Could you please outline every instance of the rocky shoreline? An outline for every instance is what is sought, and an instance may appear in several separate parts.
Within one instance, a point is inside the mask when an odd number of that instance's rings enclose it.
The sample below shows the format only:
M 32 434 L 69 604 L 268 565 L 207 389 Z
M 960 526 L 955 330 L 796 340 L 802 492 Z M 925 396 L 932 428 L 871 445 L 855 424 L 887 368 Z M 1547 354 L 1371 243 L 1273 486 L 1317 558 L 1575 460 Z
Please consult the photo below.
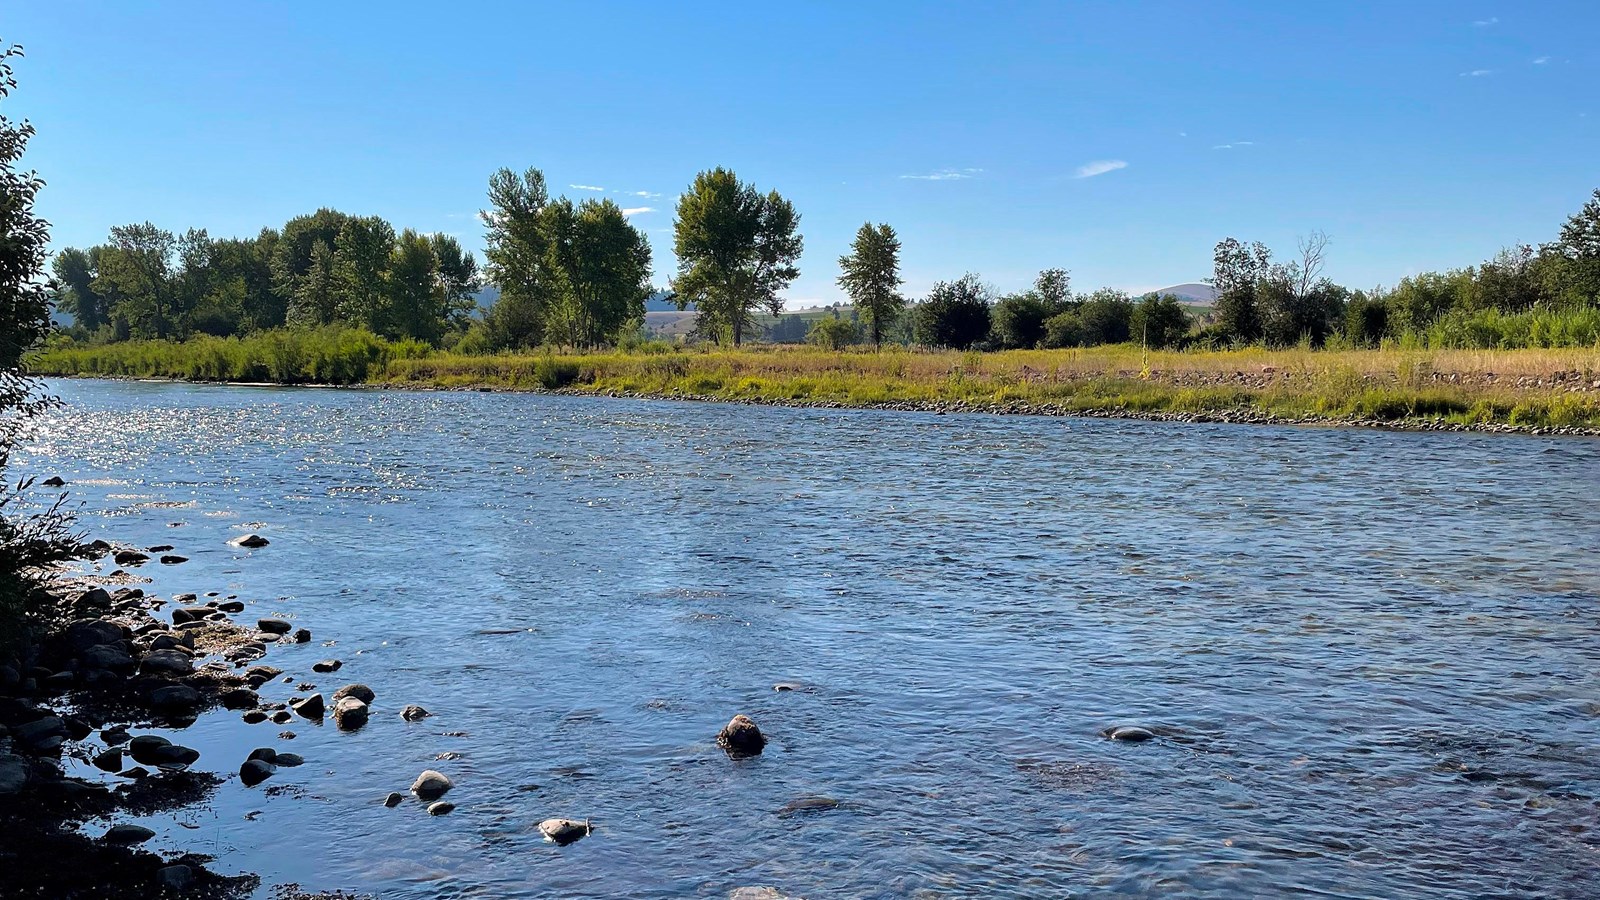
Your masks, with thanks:
M 375 692 L 361 684 L 336 690 L 330 707 L 319 693 L 303 693 L 285 701 L 266 700 L 258 691 L 272 681 L 295 683 L 300 679 L 262 661 L 276 643 L 309 643 L 312 632 L 281 618 L 261 618 L 250 625 L 235 621 L 247 604 L 234 595 L 155 597 L 129 582 L 145 581 L 132 572 L 173 547 L 115 547 L 99 540 L 80 549 L 83 560 L 109 559 L 117 568 L 103 576 L 62 577 L 48 592 L 56 605 L 43 619 L 66 624 L 53 630 L 35 629 L 0 666 L 0 828 L 7 836 L 0 848 L 0 895 L 23 897 L 111 900 L 158 897 L 244 897 L 261 886 L 257 875 L 223 875 L 209 869 L 210 856 L 186 851 L 167 857 L 140 848 L 157 833 L 140 825 L 125 823 L 91 829 L 87 823 L 176 809 L 205 801 L 234 771 L 246 787 L 258 786 L 281 768 L 303 764 L 301 757 L 265 745 L 242 760 L 202 760 L 199 752 L 151 731 L 182 730 L 208 711 L 220 708 L 238 712 L 245 726 L 272 723 L 281 742 L 293 739 L 292 723 L 332 716 L 337 727 L 350 731 L 364 726 Z M 282 886 L 277 896 L 291 900 L 352 895 L 304 893 L 296 886 Z M 267 539 L 250 535 L 229 543 L 247 553 L 269 545 Z M 89 767 L 106 774 L 97 779 L 70 774 Z M 332 672 L 341 666 L 336 659 L 312 667 Z M 406 718 L 413 722 L 427 714 L 409 706 Z M 161 564 L 181 565 L 183 556 L 165 555 Z

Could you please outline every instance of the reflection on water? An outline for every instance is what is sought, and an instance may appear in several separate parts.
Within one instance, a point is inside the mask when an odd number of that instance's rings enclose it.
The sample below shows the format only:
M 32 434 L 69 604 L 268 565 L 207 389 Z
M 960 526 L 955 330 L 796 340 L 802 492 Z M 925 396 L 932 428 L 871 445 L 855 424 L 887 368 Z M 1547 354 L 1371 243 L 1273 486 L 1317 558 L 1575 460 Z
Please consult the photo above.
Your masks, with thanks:
M 361 889 L 386 897 L 717 896 L 754 884 L 814 898 L 1112 895 L 1596 896 L 1600 813 L 1600 620 L 1600 441 L 799 410 L 506 395 L 261 389 L 73 381 L 27 464 L 65 477 L 94 537 L 176 546 L 190 563 L 143 569 L 161 593 L 223 591 L 251 601 L 245 618 L 285 613 L 315 631 L 313 644 L 275 650 L 268 661 L 325 690 L 361 680 L 379 693 L 372 723 L 354 735 L 297 722 L 293 741 L 219 711 L 183 736 L 226 775 L 257 745 L 291 749 L 308 760 L 254 790 L 230 780 L 210 806 L 156 821 L 165 847 L 189 846 L 274 882 Z M 381 802 L 430 766 L 456 778 L 450 817 Z M 731 762 L 714 746 L 715 733 L 735 711 L 755 717 L 772 741 L 759 759 Z M 543 841 L 535 825 L 552 816 L 593 819 L 595 835 L 562 849 Z M 1140 744 L 1105 740 L 1110 725 L 1144 725 L 1161 736 Z M 247 525 L 273 542 L 253 555 L 224 545 Z M 397 712 L 410 702 L 438 714 L 410 725 Z M 311 662 L 343 658 L 338 676 L 312 675 Z

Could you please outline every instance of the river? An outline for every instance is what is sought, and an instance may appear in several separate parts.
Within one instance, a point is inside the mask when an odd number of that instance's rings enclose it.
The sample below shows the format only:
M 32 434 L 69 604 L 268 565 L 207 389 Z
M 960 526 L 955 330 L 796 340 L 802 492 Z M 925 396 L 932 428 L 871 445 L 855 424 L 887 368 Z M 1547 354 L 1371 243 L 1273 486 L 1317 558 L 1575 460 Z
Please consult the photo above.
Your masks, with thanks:
M 384 897 L 720 897 L 741 886 L 770 886 L 794 897 L 1151 896 L 1597 896 L 1600 886 L 1600 440 L 802 409 L 505 394 L 263 388 L 72 380 L 19 468 L 63 476 L 89 536 L 139 545 L 173 544 L 189 563 L 141 568 L 156 593 L 221 591 L 251 603 L 243 619 L 285 614 L 314 631 L 314 643 L 274 649 L 267 660 L 326 691 L 356 680 L 378 692 L 372 723 L 354 734 L 297 721 L 292 742 L 219 709 L 182 734 L 206 768 L 231 776 L 252 746 L 293 750 L 308 761 L 250 789 L 231 777 L 207 804 L 142 821 L 161 832 L 152 848 L 214 853 L 219 870 L 260 872 L 265 882 L 358 890 Z M 381 803 L 428 767 L 455 778 L 449 817 Z M 742 711 L 771 739 L 760 758 L 731 761 L 713 743 L 719 727 Z M 551 815 L 593 819 L 594 834 L 565 848 L 542 841 L 535 824 Z M 1103 729 L 1138 724 L 1161 734 L 1144 744 L 1106 740 Z M 247 530 L 272 540 L 252 553 L 225 544 Z M 337 675 L 312 675 L 310 663 L 333 656 L 346 663 Z M 437 713 L 419 724 L 398 717 L 409 702 Z

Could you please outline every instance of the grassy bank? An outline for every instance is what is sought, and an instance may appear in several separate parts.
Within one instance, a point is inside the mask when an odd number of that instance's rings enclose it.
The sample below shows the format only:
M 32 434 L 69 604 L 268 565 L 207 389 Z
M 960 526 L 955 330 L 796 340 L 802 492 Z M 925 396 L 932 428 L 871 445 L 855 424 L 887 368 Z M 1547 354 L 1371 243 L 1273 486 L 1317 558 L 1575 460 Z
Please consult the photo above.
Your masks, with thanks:
M 968 353 L 903 350 L 835 352 L 797 347 L 680 350 L 653 345 L 631 352 L 462 356 L 385 342 L 366 334 L 332 332 L 169 343 L 130 343 L 46 350 L 32 364 L 42 374 L 471 388 L 481 387 L 848 406 L 937 405 L 1148 415 L 1595 429 L 1600 428 L 1600 348 L 1527 350 L 1243 350 L 1149 353 L 1128 345 L 1080 349 Z

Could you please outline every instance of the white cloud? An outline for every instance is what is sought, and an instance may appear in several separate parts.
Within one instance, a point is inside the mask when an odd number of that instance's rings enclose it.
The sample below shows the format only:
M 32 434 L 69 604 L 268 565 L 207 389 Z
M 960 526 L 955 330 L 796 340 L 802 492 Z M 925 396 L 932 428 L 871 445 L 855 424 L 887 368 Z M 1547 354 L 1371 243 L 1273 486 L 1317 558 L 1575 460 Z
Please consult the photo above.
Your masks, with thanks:
M 603 192 L 607 189 L 599 186 L 580 184 L 569 184 L 569 188 L 577 190 L 581 190 L 597 192 Z
M 1233 146 L 1253 146 L 1255 142 L 1251 141 L 1236 141 Z
M 1128 163 L 1122 160 L 1101 160 L 1087 163 L 1079 167 L 1076 172 L 1075 178 L 1089 178 L 1126 168 Z
M 632 207 L 630 208 L 625 208 L 621 211 L 625 217 L 629 217 L 641 214 L 655 212 L 656 210 L 651 207 Z
M 1487 69 L 1478 69 L 1468 72 L 1464 72 L 1460 73 L 1460 77 L 1481 77 L 1491 74 L 1493 70 Z
M 963 169 L 944 169 L 937 172 L 926 174 L 909 174 L 898 176 L 902 179 L 934 181 L 942 181 L 968 179 L 984 171 L 980 168 L 967 168 Z
M 1475 27 L 1486 27 L 1498 24 L 1499 20 L 1496 16 L 1486 19 L 1473 21 L 1471 24 Z
M 646 199 L 659 199 L 662 195 L 657 192 L 644 191 L 614 191 L 614 193 L 622 194 L 628 196 L 634 196 Z
M 1550 60 L 1550 56 L 1540 56 L 1531 62 L 1535 65 L 1546 65 Z
M 1185 131 L 1181 131 L 1177 133 L 1179 137 L 1187 137 L 1188 133 Z

